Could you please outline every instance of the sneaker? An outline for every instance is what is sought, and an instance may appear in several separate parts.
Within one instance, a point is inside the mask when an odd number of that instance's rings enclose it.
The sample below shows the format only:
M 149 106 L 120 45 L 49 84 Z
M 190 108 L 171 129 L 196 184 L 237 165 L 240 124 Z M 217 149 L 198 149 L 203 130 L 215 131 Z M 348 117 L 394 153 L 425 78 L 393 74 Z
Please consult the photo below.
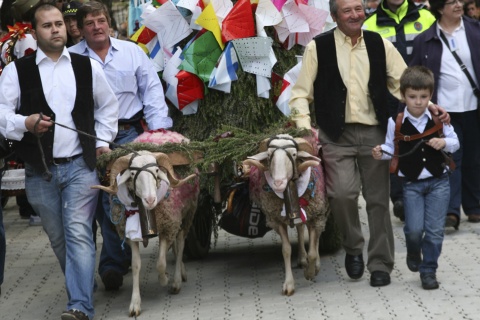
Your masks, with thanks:
M 32 226 L 41 226 L 42 224 L 40 216 L 30 216 L 29 225 Z
M 433 273 L 421 273 L 420 276 L 423 289 L 428 290 L 438 289 L 439 288 L 439 284 L 436 278 L 436 274 L 432 272 Z
M 111 269 L 106 271 L 100 276 L 105 287 L 106 292 L 107 291 L 118 291 L 119 289 L 123 284 L 123 275 L 119 272 L 115 270 Z
M 61 315 L 61 320 L 89 320 L 88 316 L 84 313 L 81 311 L 74 309 L 70 309 L 72 310 L 64 311 Z
M 411 254 L 407 253 L 406 263 L 409 270 L 413 272 L 418 272 L 419 270 L 420 265 L 422 262 L 421 254 L 419 253 L 413 253 Z

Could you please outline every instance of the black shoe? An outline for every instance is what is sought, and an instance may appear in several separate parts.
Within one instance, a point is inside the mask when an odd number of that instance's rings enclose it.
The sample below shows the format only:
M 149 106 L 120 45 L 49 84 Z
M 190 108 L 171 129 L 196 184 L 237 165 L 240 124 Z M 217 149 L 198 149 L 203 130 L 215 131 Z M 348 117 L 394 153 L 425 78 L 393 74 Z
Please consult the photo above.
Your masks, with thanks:
M 348 275 L 351 279 L 359 279 L 363 276 L 365 265 L 364 267 L 363 255 L 361 254 L 356 256 L 352 255 L 346 254 L 345 259 L 345 268 Z
M 445 222 L 445 228 L 453 227 L 456 230 L 458 230 L 459 224 L 460 223 L 459 218 L 457 215 L 453 214 L 447 214 L 447 216 Z
M 437 289 L 439 288 L 439 284 L 436 278 L 436 274 L 434 273 L 421 273 L 420 276 L 422 284 L 423 289 L 428 290 Z
M 105 287 L 106 292 L 107 291 L 117 291 L 123 284 L 123 275 L 119 272 L 115 270 L 111 269 L 106 271 L 100 276 Z
M 421 254 L 419 253 L 416 253 L 412 254 L 407 254 L 406 261 L 407 266 L 409 270 L 413 272 L 417 272 L 419 271 L 419 267 L 422 261 Z
M 402 200 L 398 200 L 394 202 L 393 210 L 394 216 L 398 218 L 403 222 L 405 221 L 404 206 L 403 202 Z
M 371 274 L 370 281 L 370 285 L 373 287 L 377 287 L 389 285 L 391 283 L 390 274 L 384 271 L 373 271 Z
M 61 320 L 89 320 L 88 316 L 84 313 L 80 311 L 75 309 L 70 309 L 72 310 L 64 311 L 61 315 Z

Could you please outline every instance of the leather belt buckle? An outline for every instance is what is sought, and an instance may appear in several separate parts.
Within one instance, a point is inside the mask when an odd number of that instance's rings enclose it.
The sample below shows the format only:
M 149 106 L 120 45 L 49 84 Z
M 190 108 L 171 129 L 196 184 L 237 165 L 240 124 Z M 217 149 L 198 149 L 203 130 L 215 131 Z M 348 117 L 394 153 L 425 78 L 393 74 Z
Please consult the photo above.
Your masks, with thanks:
M 57 158 L 53 158 L 53 164 L 55 165 L 59 165 L 63 164 L 68 163 L 76 159 L 82 155 L 76 155 L 71 157 Z
M 118 128 L 119 131 L 128 130 L 133 126 L 129 124 L 120 124 L 119 123 Z

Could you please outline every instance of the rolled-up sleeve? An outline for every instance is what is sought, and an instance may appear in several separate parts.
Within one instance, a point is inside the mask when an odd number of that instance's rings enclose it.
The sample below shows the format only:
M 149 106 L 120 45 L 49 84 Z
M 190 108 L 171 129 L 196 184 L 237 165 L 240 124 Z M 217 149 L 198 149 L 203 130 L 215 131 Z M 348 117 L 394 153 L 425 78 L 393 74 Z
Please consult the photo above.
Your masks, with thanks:
M 16 113 L 20 100 L 20 90 L 17 71 L 14 63 L 11 63 L 4 68 L 0 81 L 0 133 L 6 138 L 19 141 L 23 138 L 24 133 L 28 131 L 26 128 L 25 123 L 26 116 L 21 115 Z
M 173 126 L 173 121 L 168 115 L 168 107 L 166 103 L 162 84 L 158 75 L 155 70 L 153 64 L 146 54 L 138 47 L 138 54 L 141 58 L 141 62 L 140 66 L 137 70 L 137 75 L 138 87 L 143 98 L 144 114 L 149 130 L 166 129 Z
M 108 83 L 102 68 L 98 62 L 92 59 L 90 59 L 92 66 L 92 77 L 94 105 L 95 109 L 94 111 L 95 129 L 97 137 L 104 140 L 104 141 L 97 140 L 96 147 L 108 146 L 110 144 L 106 141 L 113 141 L 117 135 L 118 129 L 118 114 L 119 106 L 118 101 L 114 93 Z
M 313 101 L 313 84 L 316 78 L 318 69 L 318 65 L 316 47 L 315 41 L 312 41 L 306 46 L 302 61 L 302 66 L 296 83 L 293 85 L 289 105 L 291 112 L 291 118 L 295 123 L 297 127 L 311 129 L 311 123 L 309 106 Z

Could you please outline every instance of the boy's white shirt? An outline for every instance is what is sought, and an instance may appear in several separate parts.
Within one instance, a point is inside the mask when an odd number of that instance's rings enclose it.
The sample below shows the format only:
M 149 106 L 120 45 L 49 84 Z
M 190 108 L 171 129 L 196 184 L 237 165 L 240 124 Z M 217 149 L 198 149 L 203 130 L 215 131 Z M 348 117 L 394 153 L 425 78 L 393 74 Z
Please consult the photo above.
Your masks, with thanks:
M 444 125 L 443 127 L 444 139 L 446 143 L 445 147 L 442 149 L 446 152 L 452 153 L 459 149 L 460 146 L 458 138 L 452 126 L 450 125 Z M 411 115 L 408 111 L 407 107 L 405 107 L 402 122 L 403 123 L 407 117 L 412 124 L 420 133 L 424 132 L 428 119 L 432 119 L 432 115 L 428 109 L 419 117 L 417 118 Z M 395 119 L 389 117 L 385 143 L 380 146 L 382 150 L 392 154 L 394 153 L 394 143 L 395 125 L 396 127 Z M 432 175 L 425 167 L 418 177 L 419 180 L 431 177 Z M 388 160 L 392 157 L 388 155 L 382 152 L 382 160 Z M 400 170 L 397 174 L 402 177 L 405 176 Z

